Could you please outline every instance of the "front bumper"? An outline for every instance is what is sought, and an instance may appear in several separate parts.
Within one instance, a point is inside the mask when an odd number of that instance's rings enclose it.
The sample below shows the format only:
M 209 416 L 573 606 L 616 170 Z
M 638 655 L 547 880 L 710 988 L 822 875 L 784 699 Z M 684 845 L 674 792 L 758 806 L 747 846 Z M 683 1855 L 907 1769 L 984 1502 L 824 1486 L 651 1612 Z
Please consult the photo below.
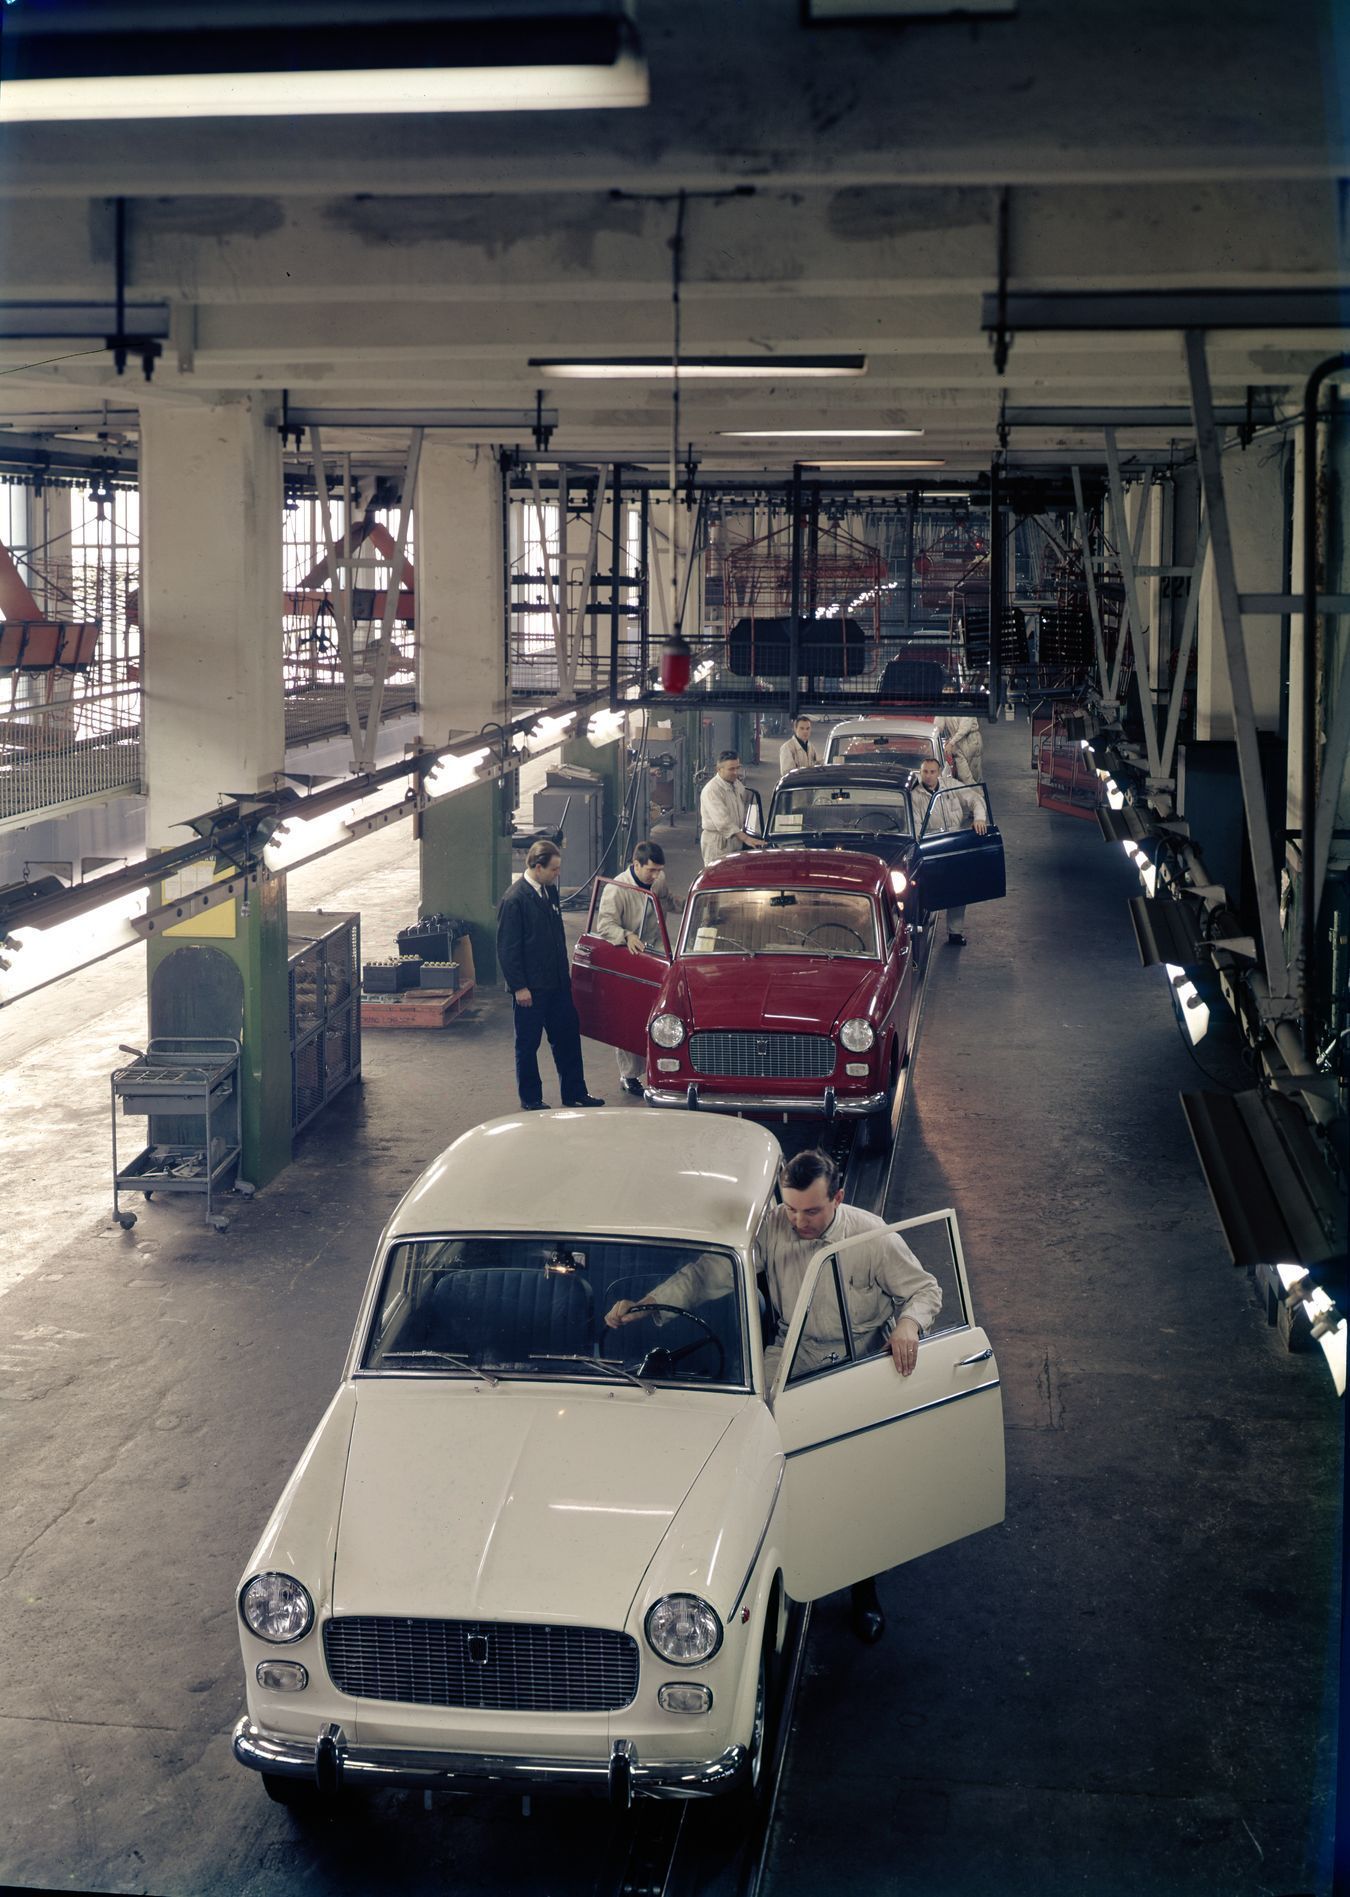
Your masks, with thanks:
M 681 1091 L 644 1087 L 644 1102 L 652 1106 L 770 1114 L 780 1113 L 816 1119 L 853 1118 L 863 1117 L 884 1108 L 888 1100 L 885 1091 L 859 1096 L 836 1097 L 833 1089 L 827 1088 L 819 1095 L 757 1093 L 728 1093 L 699 1082 Z
M 431 1750 L 351 1747 L 340 1725 L 326 1724 L 311 1742 L 266 1733 L 244 1715 L 233 1730 L 233 1753 L 238 1762 L 258 1771 L 312 1783 L 319 1789 L 403 1787 L 462 1792 L 493 1785 L 513 1790 L 606 1795 L 623 1807 L 636 1798 L 677 1799 L 717 1796 L 737 1789 L 747 1772 L 747 1748 L 736 1744 L 707 1761 L 643 1763 L 630 1741 L 617 1741 L 608 1760 L 451 1753 Z

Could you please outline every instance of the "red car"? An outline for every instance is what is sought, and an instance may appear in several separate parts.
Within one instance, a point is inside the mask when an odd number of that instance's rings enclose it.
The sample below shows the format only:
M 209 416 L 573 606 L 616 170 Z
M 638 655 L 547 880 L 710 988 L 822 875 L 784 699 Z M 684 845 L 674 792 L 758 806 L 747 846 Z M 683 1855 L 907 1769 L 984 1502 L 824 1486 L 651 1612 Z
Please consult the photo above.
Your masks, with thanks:
M 895 1089 L 907 1052 L 913 990 L 912 941 L 890 866 L 875 856 L 849 850 L 769 849 L 729 857 L 703 870 L 690 889 L 673 956 L 660 910 L 648 900 L 641 955 L 594 932 L 601 882 L 573 961 L 573 988 L 584 1034 L 646 1057 L 644 1093 L 648 1104 L 818 1118 L 862 1117 L 873 1144 L 888 1138 Z

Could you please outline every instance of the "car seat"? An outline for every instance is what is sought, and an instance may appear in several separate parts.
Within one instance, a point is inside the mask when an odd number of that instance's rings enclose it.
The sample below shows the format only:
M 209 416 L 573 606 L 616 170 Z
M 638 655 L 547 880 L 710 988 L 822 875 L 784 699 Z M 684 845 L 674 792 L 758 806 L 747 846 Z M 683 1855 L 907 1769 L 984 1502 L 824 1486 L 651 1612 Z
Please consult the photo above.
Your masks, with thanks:
M 536 1352 L 589 1355 L 595 1327 L 590 1287 L 577 1275 L 547 1272 L 538 1265 L 526 1268 L 464 1269 L 444 1273 L 434 1291 L 429 1306 L 427 1346 L 487 1362 L 525 1362 Z

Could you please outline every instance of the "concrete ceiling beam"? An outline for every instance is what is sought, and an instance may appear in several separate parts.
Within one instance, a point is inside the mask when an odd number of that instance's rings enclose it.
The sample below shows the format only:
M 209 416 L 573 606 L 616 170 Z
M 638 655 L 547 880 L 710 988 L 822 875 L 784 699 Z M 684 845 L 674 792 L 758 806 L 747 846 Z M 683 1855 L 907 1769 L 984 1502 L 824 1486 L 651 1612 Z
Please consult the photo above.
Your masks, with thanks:
M 331 195 L 332 190 L 472 193 L 609 187 L 618 178 L 629 188 L 714 188 L 771 178 L 782 184 L 924 182 L 995 184 L 1088 179 L 1112 182 L 1333 175 L 1350 162 L 1335 95 L 1322 73 L 1336 70 L 1333 9 L 1322 0 L 1286 0 L 1277 8 L 1251 0 L 1132 0 L 1128 7 L 1091 0 L 1072 6 L 1029 0 L 1008 20 L 907 20 L 903 24 L 815 28 L 780 0 L 643 0 L 639 23 L 651 79 L 651 105 L 640 110 L 316 120 L 150 122 L 112 141 L 100 125 L 19 125 L 6 128 L 6 162 L 33 194 L 157 195 L 189 188 L 214 195 L 268 191 L 284 176 L 291 194 Z

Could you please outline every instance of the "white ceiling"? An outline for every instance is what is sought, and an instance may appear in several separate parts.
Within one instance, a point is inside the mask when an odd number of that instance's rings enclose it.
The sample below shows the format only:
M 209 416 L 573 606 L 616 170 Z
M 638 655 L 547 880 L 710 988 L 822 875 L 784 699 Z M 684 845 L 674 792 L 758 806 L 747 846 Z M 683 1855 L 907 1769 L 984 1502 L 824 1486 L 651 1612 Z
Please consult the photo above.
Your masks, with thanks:
M 0 340 L 0 423 L 96 432 L 105 414 L 132 431 L 138 405 L 259 395 L 310 411 L 378 410 L 378 433 L 326 431 L 333 442 L 391 449 L 427 409 L 533 409 L 538 389 L 560 418 L 553 453 L 659 460 L 670 448 L 670 385 L 548 381 L 528 366 L 531 356 L 670 352 L 673 195 L 685 190 L 681 346 L 690 354 L 865 354 L 866 376 L 828 383 L 685 384 L 680 431 L 706 466 L 782 466 L 794 452 L 722 441 L 725 428 L 918 426 L 925 434 L 894 452 L 944 461 L 940 474 L 988 466 L 1000 409 L 1187 406 L 1179 333 L 1018 334 L 1001 378 L 981 326 L 981 298 L 998 286 L 998 193 L 1008 190 L 1008 283 L 1014 291 L 1321 288 L 1342 278 L 1347 154 L 1331 48 L 1332 4 L 1196 0 L 1023 0 L 1014 20 L 811 29 L 796 0 L 641 0 L 636 13 L 651 76 L 651 105 L 623 112 L 7 127 L 0 142 L 0 248 L 10 340 Z M 14 303 L 108 304 L 114 291 L 113 196 L 128 197 L 129 298 L 172 307 L 172 334 L 149 386 L 134 361 L 118 379 L 99 336 L 57 338 L 14 320 Z M 1249 388 L 1293 404 L 1309 369 L 1344 339 L 1328 330 L 1213 332 L 1209 357 L 1216 401 L 1241 404 Z M 1063 426 L 1013 429 L 1013 456 L 1051 459 L 1099 447 L 1098 433 Z M 1123 445 L 1162 449 L 1183 430 L 1170 423 L 1121 433 Z M 464 438 L 529 443 L 529 429 L 497 422 Z

